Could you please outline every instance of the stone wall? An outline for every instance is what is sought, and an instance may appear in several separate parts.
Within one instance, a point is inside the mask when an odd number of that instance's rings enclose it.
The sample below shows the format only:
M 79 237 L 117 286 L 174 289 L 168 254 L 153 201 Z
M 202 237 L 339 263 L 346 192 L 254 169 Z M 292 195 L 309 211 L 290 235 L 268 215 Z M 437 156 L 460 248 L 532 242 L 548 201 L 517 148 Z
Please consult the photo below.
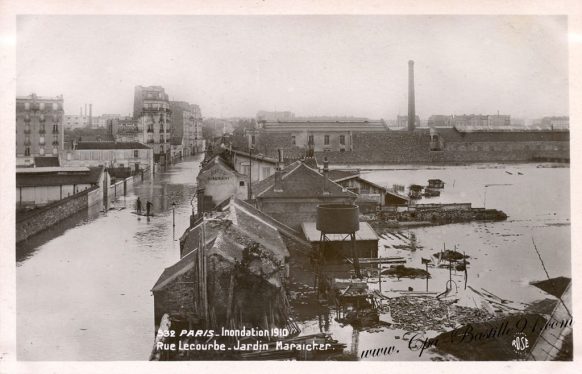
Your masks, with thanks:
M 58 222 L 84 209 L 88 209 L 89 199 L 89 194 L 96 190 L 99 191 L 99 187 L 96 186 L 59 201 L 48 205 L 42 208 L 28 212 L 17 217 L 16 226 L 16 243 L 22 241 L 37 233 L 46 229 Z

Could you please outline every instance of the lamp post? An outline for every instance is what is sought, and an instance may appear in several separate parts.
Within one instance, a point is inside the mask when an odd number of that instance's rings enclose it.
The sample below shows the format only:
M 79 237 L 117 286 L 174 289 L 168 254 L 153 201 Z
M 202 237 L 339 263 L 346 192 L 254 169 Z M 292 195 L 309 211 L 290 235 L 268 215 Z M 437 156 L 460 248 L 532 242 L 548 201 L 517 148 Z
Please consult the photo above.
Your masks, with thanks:
M 173 236 L 173 240 L 175 240 L 175 206 L 176 206 L 175 202 L 172 202 L 172 218 Z

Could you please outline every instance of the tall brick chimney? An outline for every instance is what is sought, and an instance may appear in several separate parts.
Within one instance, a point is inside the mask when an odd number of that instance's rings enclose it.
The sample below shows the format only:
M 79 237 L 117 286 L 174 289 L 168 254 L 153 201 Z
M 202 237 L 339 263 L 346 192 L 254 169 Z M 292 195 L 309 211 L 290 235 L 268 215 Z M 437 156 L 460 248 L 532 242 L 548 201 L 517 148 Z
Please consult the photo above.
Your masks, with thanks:
M 408 91 L 409 89 L 408 96 L 408 131 L 412 132 L 415 128 L 415 117 L 416 119 L 415 110 L 415 103 L 414 80 L 414 61 L 411 59 L 408 63 L 409 69 L 409 86 Z
M 283 192 L 282 183 L 282 175 L 283 155 L 283 151 L 282 149 L 278 149 L 278 161 L 276 166 L 275 177 L 275 182 L 273 191 L 276 192 Z

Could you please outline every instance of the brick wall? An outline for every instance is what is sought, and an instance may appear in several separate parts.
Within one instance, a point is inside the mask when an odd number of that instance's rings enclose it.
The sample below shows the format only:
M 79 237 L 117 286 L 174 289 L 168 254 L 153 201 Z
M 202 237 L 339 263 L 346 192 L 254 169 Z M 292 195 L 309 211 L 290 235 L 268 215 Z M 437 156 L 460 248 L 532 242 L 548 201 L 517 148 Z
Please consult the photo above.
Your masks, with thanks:
M 16 228 L 16 243 L 22 241 L 35 234 L 48 228 L 58 222 L 88 207 L 89 199 L 88 194 L 100 188 L 94 187 L 78 193 L 74 195 L 36 210 L 29 212 L 17 217 Z

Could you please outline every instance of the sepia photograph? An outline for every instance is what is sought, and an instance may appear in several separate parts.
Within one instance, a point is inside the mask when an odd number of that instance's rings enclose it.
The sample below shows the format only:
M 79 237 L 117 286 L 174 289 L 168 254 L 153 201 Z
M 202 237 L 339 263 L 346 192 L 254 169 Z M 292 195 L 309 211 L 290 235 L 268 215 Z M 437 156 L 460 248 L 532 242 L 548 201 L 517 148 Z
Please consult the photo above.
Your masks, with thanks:
M 51 15 L 18 14 L 16 18 L 14 122 L 3 124 L 14 135 L 15 221 L 15 249 L 15 352 L 17 361 L 220 361 L 570 361 L 574 360 L 571 228 L 569 22 L 568 15 L 317 15 Z

